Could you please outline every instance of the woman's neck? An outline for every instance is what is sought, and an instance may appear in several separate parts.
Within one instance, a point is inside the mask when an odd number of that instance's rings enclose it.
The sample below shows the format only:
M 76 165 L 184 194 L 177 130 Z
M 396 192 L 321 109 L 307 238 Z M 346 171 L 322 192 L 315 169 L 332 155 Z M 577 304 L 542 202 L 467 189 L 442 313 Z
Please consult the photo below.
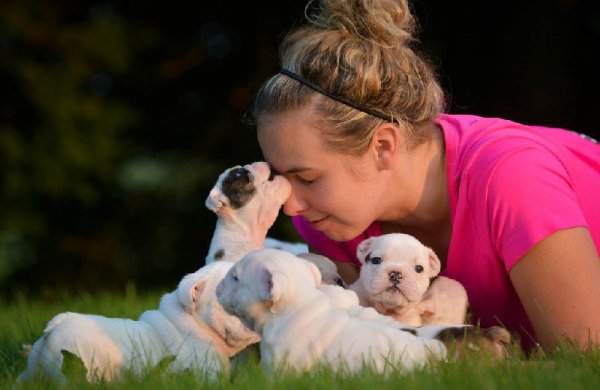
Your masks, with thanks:
M 396 225 L 402 228 L 432 233 L 450 223 L 450 205 L 447 187 L 447 179 L 445 157 L 445 143 L 442 131 L 434 124 L 430 124 L 436 128 L 431 130 L 431 139 L 409 151 L 412 164 L 409 169 L 414 171 L 414 178 L 408 186 L 406 182 L 399 182 L 396 191 L 401 195 L 396 198 L 403 199 L 404 204 L 398 205 L 390 204 L 389 209 L 396 207 L 402 211 L 398 214 L 391 212 L 382 220 L 385 224 Z M 410 195 L 406 196 L 403 192 L 409 191 Z

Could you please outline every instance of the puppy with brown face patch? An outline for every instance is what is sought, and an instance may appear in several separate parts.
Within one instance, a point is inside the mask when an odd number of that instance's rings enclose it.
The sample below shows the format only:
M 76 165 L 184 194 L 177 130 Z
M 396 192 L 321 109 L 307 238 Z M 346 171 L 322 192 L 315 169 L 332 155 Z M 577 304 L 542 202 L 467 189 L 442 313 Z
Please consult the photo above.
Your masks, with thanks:
M 236 262 L 249 251 L 263 247 L 268 230 L 274 223 L 281 207 L 290 194 L 291 190 L 290 184 L 282 175 L 273 176 L 270 168 L 266 162 L 256 162 L 248 165 L 232 167 L 224 171 L 219 177 L 214 187 L 210 192 L 205 203 L 206 207 L 217 214 L 218 218 L 215 230 L 205 262 L 209 264 L 215 261 L 223 261 Z
M 434 324 L 464 324 L 468 305 L 467 295 L 463 286 L 457 281 L 438 275 L 441 267 L 439 259 L 431 249 L 423 245 L 415 238 L 406 234 L 393 233 L 367 239 L 357 247 L 357 256 L 363 264 L 359 278 L 350 288 L 358 294 L 361 305 L 373 307 L 380 313 L 393 317 L 397 321 L 414 326 Z

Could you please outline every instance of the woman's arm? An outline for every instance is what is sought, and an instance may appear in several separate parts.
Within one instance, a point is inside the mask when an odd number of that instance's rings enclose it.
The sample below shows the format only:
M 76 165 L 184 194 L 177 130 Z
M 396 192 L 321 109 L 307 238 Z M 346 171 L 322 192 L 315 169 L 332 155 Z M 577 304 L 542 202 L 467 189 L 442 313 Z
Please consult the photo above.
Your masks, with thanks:
M 509 273 L 511 281 L 517 292 L 543 348 L 550 352 L 556 345 L 559 338 L 568 338 L 583 348 L 587 347 L 590 341 L 596 345 L 600 345 L 600 261 L 597 250 L 588 230 L 582 227 L 557 231 L 534 246 L 512 267 Z

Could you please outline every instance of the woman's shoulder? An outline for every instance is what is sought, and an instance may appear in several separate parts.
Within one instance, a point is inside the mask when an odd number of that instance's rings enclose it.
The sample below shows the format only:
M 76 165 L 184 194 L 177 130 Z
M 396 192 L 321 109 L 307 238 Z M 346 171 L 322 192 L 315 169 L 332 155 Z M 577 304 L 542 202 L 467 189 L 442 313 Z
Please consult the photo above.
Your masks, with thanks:
M 526 161 L 529 154 L 533 158 L 537 158 L 541 155 L 561 161 L 570 159 L 574 150 L 596 156 L 600 150 L 600 146 L 592 140 L 572 131 L 556 128 L 523 124 L 499 118 L 489 118 L 470 115 L 455 115 L 443 114 L 438 117 L 436 121 L 443 131 L 446 143 L 446 157 L 449 165 L 455 173 L 460 175 L 473 171 L 490 171 L 496 165 L 513 154 L 517 154 Z

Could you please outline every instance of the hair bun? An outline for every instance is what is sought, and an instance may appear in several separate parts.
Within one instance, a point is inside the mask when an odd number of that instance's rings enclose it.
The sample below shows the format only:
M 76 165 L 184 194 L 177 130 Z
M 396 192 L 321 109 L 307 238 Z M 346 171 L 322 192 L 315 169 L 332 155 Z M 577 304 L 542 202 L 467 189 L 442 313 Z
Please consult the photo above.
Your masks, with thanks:
M 307 5 L 305 11 L 306 18 L 310 23 L 323 29 L 334 30 L 354 35 L 381 45 L 391 47 L 403 46 L 413 40 L 413 35 L 416 31 L 416 21 L 411 12 L 407 0 L 322 0 L 316 1 L 312 0 Z

